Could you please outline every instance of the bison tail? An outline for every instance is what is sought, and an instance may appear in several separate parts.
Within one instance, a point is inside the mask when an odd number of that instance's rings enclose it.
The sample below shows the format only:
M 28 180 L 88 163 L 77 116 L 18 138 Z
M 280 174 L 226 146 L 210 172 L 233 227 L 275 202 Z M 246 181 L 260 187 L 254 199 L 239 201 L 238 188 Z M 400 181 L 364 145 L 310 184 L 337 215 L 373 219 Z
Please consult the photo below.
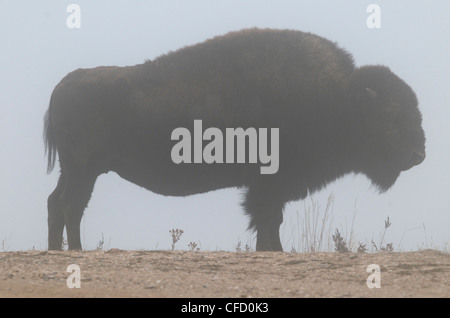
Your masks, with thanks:
M 43 135 L 45 147 L 45 152 L 48 156 L 47 171 L 48 175 L 52 171 L 55 165 L 57 148 L 57 145 L 55 141 L 51 118 L 52 99 L 51 97 L 49 108 L 46 113 L 44 117 L 44 130 Z

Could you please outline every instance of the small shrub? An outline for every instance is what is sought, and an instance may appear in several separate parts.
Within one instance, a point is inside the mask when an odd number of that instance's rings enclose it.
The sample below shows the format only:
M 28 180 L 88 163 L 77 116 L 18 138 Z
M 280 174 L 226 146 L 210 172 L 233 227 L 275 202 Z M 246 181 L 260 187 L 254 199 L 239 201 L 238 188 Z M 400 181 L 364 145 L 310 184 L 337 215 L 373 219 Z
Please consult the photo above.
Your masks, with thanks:
M 386 234 L 387 230 L 391 225 L 389 218 L 388 216 L 386 220 L 385 219 L 384 231 L 383 233 L 379 244 L 379 248 L 373 240 L 371 241 L 372 245 L 375 249 L 377 251 L 391 252 L 394 250 L 393 247 L 393 243 L 387 243 L 386 246 L 383 246 L 384 239 Z
M 357 253 L 366 253 L 367 251 L 367 249 L 366 244 L 364 244 L 360 242 L 359 241 L 359 246 L 357 250 Z
M 346 245 L 346 243 L 340 233 L 338 229 L 336 229 L 336 233 L 333 235 L 332 236 L 335 246 L 335 251 L 343 253 L 349 252 L 349 250 Z
M 171 233 L 172 239 L 172 252 L 175 248 L 175 244 L 180 240 L 182 233 L 183 235 L 183 230 L 179 229 L 173 229 L 168 232 Z
M 242 249 L 242 244 L 240 240 L 239 240 L 235 247 L 235 251 L 238 252 L 250 252 L 252 251 L 251 244 L 252 243 L 246 243 L 244 247 Z
M 199 251 L 200 249 L 200 247 L 198 247 L 197 243 L 193 242 L 190 242 L 188 245 L 188 249 L 189 247 L 190 251 Z
M 4 251 L 8 251 L 10 247 L 11 240 L 12 234 L 8 237 L 6 237 L 2 240 L 1 245 L 1 250 Z
M 319 203 L 310 196 L 311 204 L 307 206 L 306 199 L 303 203 L 304 207 L 304 213 L 296 212 L 296 221 L 291 221 L 292 225 L 290 239 L 292 243 L 291 251 L 300 252 L 319 252 L 325 250 L 331 246 L 331 241 L 329 240 L 332 226 L 332 217 L 334 205 L 334 195 L 331 193 L 328 198 L 325 208 L 323 209 Z M 293 239 L 297 236 L 297 240 Z
M 239 241 L 235 247 L 236 252 L 242 252 L 241 243 L 241 241 Z
M 68 247 L 68 243 L 66 238 L 63 237 L 62 243 L 61 245 L 61 249 L 63 250 L 67 249 L 65 248 Z
M 392 252 L 393 250 L 393 243 L 389 243 L 385 246 L 387 247 L 382 247 L 381 250 L 387 252 Z
M 101 238 L 97 244 L 96 249 L 98 251 L 99 251 L 103 250 L 104 244 L 104 235 L 102 232 L 101 237 Z

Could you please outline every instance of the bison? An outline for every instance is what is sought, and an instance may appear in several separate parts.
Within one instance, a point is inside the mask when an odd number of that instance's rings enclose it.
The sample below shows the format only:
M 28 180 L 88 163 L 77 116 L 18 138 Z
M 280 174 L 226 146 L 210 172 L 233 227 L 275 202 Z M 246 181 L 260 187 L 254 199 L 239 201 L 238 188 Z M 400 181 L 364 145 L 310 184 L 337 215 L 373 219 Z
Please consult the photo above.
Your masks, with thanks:
M 51 96 L 49 108 L 44 118 L 44 136 L 48 160 L 48 174 L 53 168 L 58 153 L 61 171 L 56 188 L 48 198 L 48 249 L 61 249 L 65 226 L 69 249 L 81 249 L 80 222 L 98 176 L 113 171 L 123 178 L 156 193 L 167 196 L 185 196 L 231 187 L 244 189 L 242 206 L 250 220 L 249 229 L 257 232 L 256 251 L 282 251 L 279 232 L 284 206 L 289 201 L 302 199 L 348 173 L 361 173 L 367 176 L 381 193 L 388 190 L 394 183 L 401 172 L 421 163 L 425 157 L 425 138 L 417 98 L 412 89 L 388 68 L 380 65 L 356 67 L 350 54 L 335 43 L 316 35 L 299 31 L 251 28 L 229 33 L 158 57 L 134 66 L 122 67 L 106 66 L 89 69 L 78 69 L 65 76 L 55 88 Z M 175 142 L 170 136 L 179 127 L 192 128 L 195 120 L 201 120 L 204 128 L 215 127 L 224 132 L 228 128 L 279 128 L 279 169 L 273 174 L 260 174 L 260 165 L 252 163 L 175 163 L 170 156 Z

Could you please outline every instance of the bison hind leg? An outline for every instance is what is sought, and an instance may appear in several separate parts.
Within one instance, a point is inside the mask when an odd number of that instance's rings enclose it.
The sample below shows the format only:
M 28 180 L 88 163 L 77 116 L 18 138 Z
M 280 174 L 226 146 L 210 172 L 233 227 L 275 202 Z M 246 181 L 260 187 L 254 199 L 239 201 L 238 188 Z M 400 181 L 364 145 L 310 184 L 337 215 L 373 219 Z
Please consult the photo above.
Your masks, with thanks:
M 249 229 L 257 231 L 257 236 L 256 251 L 283 251 L 279 234 L 279 228 L 283 220 L 283 212 L 284 202 L 275 196 L 271 191 L 253 187 L 249 187 L 245 195 L 244 201 L 242 203 L 245 213 L 250 217 Z
M 62 238 L 64 226 L 66 227 L 68 246 L 70 250 L 81 250 L 80 225 L 83 213 L 90 199 L 94 186 L 98 174 L 91 173 L 81 170 L 67 172 L 63 170 L 59 179 L 57 187 L 49 197 L 48 202 L 49 249 L 62 249 Z
M 48 206 L 48 250 L 61 250 L 63 242 L 64 218 L 60 204 L 60 200 L 62 193 L 64 189 L 65 179 L 64 175 L 61 172 L 58 182 L 57 186 L 53 192 L 50 195 L 47 202 Z

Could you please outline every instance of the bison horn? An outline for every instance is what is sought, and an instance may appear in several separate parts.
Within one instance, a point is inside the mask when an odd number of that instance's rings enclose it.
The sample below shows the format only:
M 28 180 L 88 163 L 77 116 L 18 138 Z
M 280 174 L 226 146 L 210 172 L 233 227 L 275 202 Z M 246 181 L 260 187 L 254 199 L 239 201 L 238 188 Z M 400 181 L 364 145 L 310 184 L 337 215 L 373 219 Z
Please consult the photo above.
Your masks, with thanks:
M 377 92 L 369 88 L 367 88 L 365 89 L 368 97 L 372 99 L 375 99 L 377 96 Z

